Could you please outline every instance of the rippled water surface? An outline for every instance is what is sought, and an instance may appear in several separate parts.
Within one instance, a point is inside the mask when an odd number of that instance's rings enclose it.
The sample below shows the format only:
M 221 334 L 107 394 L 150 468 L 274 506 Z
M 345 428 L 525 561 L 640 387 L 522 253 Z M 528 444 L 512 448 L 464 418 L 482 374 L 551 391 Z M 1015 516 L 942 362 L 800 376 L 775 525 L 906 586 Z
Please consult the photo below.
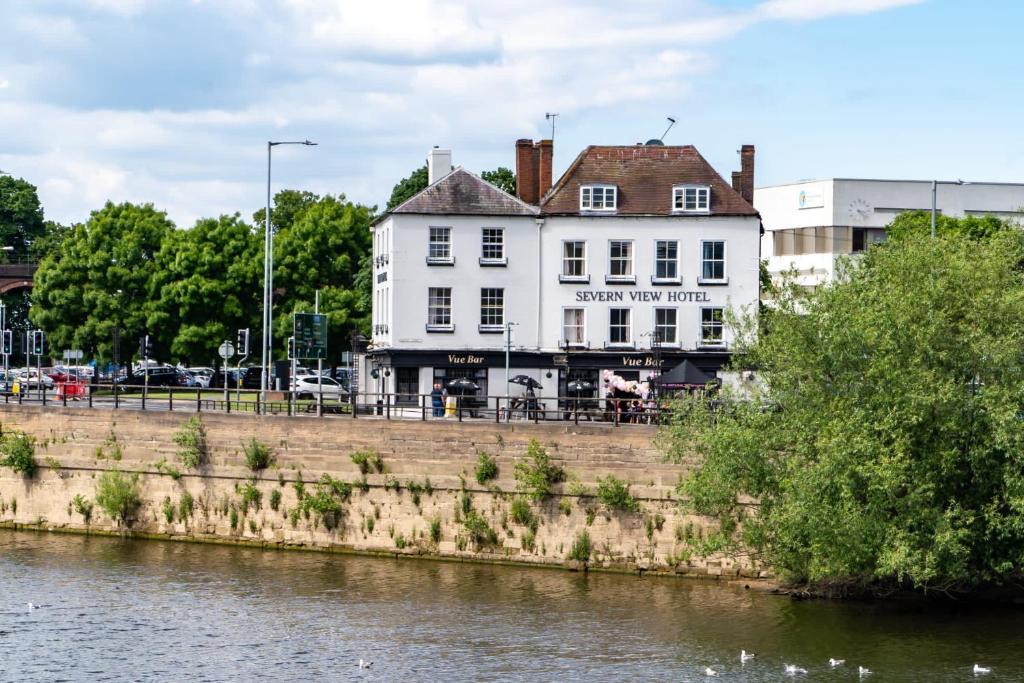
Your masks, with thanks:
M 148 541 L 134 541 L 0 530 L 0 681 L 408 681 L 518 680 L 527 681 L 706 681 L 705 666 L 716 668 L 722 681 L 856 681 L 858 663 L 875 671 L 869 681 L 1024 681 L 1024 610 L 801 602 L 704 582 L 424 561 L 397 560 Z M 792 677 L 782 672 L 785 661 L 808 668 L 808 674 Z M 976 661 L 992 667 L 993 674 L 978 679 L 970 671 Z M 740 648 L 760 653 L 755 661 L 740 666 Z M 830 671 L 828 657 L 846 658 L 847 666 Z M 357 668 L 359 658 L 375 662 L 369 671 Z M 28 601 L 43 607 L 29 611 Z

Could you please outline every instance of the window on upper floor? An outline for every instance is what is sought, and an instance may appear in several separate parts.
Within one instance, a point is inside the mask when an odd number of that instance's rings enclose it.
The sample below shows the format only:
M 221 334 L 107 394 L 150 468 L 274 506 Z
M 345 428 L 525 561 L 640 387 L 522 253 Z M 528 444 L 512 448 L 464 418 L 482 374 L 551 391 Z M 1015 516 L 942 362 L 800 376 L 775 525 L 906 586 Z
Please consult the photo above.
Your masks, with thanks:
M 611 308 L 609 311 L 609 329 L 608 344 L 614 346 L 627 346 L 632 344 L 631 308 Z
M 426 327 L 427 331 L 454 331 L 454 326 L 452 319 L 452 287 L 430 287 L 428 291 L 428 317 Z
M 674 308 L 655 308 L 655 338 L 656 342 L 662 344 L 673 345 L 678 343 L 678 327 L 677 323 L 678 313 L 678 309 Z
M 678 283 L 680 279 L 678 258 L 679 254 L 678 241 L 674 240 L 655 240 L 655 267 L 652 282 L 664 282 Z
M 702 241 L 701 245 L 702 253 L 701 270 L 699 280 L 699 284 L 721 284 L 727 282 L 726 271 L 726 241 Z
M 710 186 L 675 186 L 673 189 L 673 210 L 679 212 L 701 212 L 705 213 L 709 212 L 710 202 Z
M 563 241 L 562 268 L 560 275 L 560 282 L 589 282 L 589 277 L 586 266 L 586 241 Z
M 633 240 L 610 240 L 609 245 L 609 262 L 607 282 L 636 282 L 633 268 Z
M 580 211 L 615 211 L 617 204 L 617 188 L 613 185 L 585 185 L 580 187 Z
M 431 226 L 429 229 L 429 237 L 427 263 L 433 265 L 450 265 L 454 264 L 451 247 L 451 227 L 435 227 Z
M 701 346 L 720 346 L 724 345 L 724 310 L 721 308 L 701 308 Z
M 563 313 L 562 338 L 563 344 L 567 347 L 578 347 L 586 345 L 585 330 L 586 310 L 582 308 L 564 308 Z
M 504 228 L 482 228 L 482 242 L 480 262 L 481 265 L 507 265 L 507 258 L 505 253 L 504 232 Z
M 481 288 L 481 309 L 479 332 L 503 331 L 504 326 L 504 288 Z

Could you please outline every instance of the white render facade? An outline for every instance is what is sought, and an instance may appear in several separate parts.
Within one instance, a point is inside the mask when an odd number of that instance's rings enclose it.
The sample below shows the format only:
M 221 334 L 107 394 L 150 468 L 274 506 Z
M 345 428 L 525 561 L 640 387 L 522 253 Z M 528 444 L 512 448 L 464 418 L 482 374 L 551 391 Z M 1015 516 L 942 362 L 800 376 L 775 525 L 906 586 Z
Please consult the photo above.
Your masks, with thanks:
M 629 148 L 588 148 L 550 191 L 540 188 L 538 205 L 506 194 L 459 167 L 450 171 L 450 152 L 435 149 L 430 155 L 431 186 L 381 218 L 374 226 L 374 283 L 371 348 L 364 364 L 362 392 L 393 395 L 396 405 L 422 404 L 434 385 L 467 378 L 480 387 L 480 396 L 501 396 L 523 388 L 508 385 L 506 376 L 527 375 L 539 383 L 551 409 L 570 381 L 585 380 L 595 385 L 595 399 L 606 396 L 600 381 L 606 370 L 639 383 L 688 359 L 713 375 L 728 359 L 734 336 L 725 321 L 727 312 L 756 306 L 759 296 L 760 220 L 747 199 L 721 179 L 691 147 Z M 532 175 L 516 161 L 520 187 Z M 544 156 L 532 176 L 544 185 Z M 753 151 L 750 147 L 747 176 L 752 194 Z M 640 185 L 631 173 L 635 166 L 645 180 Z M 658 172 L 658 188 L 650 183 L 652 169 Z
M 885 239 L 885 229 L 899 213 L 912 210 L 932 211 L 932 180 L 885 180 L 836 178 L 800 182 L 754 189 L 754 205 L 761 214 L 765 229 L 762 252 L 772 274 L 777 275 L 793 269 L 800 284 L 811 287 L 829 281 L 834 277 L 837 257 L 862 251 L 871 244 Z M 939 182 L 935 184 L 937 213 L 950 216 L 991 215 L 1024 224 L 1024 184 Z

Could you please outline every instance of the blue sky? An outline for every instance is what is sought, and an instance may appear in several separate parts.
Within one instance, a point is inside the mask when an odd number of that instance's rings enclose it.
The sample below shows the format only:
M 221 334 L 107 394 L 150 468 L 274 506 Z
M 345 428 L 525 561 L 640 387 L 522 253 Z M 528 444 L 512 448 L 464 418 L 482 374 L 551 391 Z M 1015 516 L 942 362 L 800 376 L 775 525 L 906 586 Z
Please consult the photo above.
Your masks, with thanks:
M 724 176 L 739 166 L 735 151 L 745 142 L 757 145 L 757 185 L 831 176 L 933 178 L 1024 182 L 1021 73 L 1024 60 L 1017 49 L 1024 6 L 1010 0 L 640 0 L 568 0 L 351 2 L 344 0 L 0 0 L 0 169 L 37 184 L 49 218 L 78 222 L 107 200 L 152 202 L 185 228 L 201 216 L 241 211 L 247 216 L 264 201 L 266 139 L 312 139 L 316 148 L 277 148 L 274 186 L 341 194 L 369 204 L 383 204 L 395 182 L 421 163 L 430 145 L 452 147 L 456 163 L 476 171 L 512 164 L 515 138 L 548 135 L 545 111 L 558 112 L 555 142 L 556 177 L 586 144 L 631 144 L 663 133 L 666 115 L 678 120 L 666 142 L 695 144 Z

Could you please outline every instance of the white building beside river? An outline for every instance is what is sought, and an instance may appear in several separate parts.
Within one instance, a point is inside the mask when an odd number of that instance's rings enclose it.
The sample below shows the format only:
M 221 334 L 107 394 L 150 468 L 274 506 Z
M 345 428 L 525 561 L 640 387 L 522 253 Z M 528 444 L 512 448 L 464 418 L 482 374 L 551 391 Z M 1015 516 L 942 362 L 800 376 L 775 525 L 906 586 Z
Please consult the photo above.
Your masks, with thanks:
M 428 159 L 429 187 L 382 217 L 374 225 L 374 299 L 372 347 L 366 368 L 378 376 L 363 383 L 363 391 L 397 393 L 400 401 L 414 403 L 434 385 L 465 377 L 480 385 L 479 395 L 505 395 L 506 332 L 511 329 L 510 373 L 530 375 L 542 385 L 541 396 L 564 395 L 567 381 L 585 380 L 600 388 L 604 369 L 636 382 L 687 360 L 714 374 L 729 357 L 732 335 L 725 322 L 725 310 L 757 305 L 760 220 L 752 205 L 754 147 L 743 146 L 740 167 L 730 186 L 692 146 L 592 146 L 585 149 L 552 187 L 551 141 L 519 140 L 516 146 L 517 197 L 508 195 L 461 168 L 452 169 L 450 151 L 433 149 Z

